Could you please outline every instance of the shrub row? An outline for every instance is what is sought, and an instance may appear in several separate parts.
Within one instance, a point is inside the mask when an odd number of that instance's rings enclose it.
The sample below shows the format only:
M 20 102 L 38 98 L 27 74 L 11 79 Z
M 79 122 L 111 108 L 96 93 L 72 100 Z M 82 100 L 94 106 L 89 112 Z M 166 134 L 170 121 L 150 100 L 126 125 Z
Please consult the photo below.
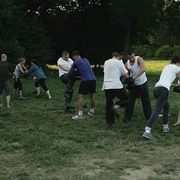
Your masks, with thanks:
M 171 59 L 173 55 L 180 55 L 180 45 L 177 45 L 173 47 L 169 45 L 164 45 L 159 48 L 155 48 L 149 45 L 140 45 L 138 46 L 134 46 L 133 48 L 135 53 L 141 56 L 145 59 L 167 59 L 165 60 Z

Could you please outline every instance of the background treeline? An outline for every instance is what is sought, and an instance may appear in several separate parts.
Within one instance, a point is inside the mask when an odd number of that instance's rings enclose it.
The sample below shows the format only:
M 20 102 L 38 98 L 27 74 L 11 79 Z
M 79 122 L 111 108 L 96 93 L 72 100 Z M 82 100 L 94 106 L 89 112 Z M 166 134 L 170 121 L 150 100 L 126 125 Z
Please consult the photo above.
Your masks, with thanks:
M 32 58 L 36 58 L 41 62 L 54 64 L 64 49 L 70 52 L 74 50 L 79 50 L 83 56 L 88 57 L 93 64 L 101 64 L 111 55 L 112 51 L 122 51 L 126 52 L 129 48 L 133 47 L 137 53 L 147 59 L 167 59 L 171 58 L 173 54 L 180 54 L 180 35 L 179 31 L 180 27 L 180 1 L 174 0 L 0 0 L 0 53 L 7 53 L 9 58 L 15 63 L 20 56 L 24 56 L 28 59 Z

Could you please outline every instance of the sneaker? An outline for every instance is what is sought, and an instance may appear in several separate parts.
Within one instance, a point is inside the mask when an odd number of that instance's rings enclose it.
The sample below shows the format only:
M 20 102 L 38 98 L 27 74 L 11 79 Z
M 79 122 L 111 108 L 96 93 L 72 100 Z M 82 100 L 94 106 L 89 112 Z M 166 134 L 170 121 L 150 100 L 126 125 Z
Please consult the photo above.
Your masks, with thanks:
M 90 117 L 94 116 L 94 113 L 93 113 L 89 111 L 88 114 Z
M 165 128 L 163 126 L 163 133 L 167 133 L 171 130 L 170 129 L 169 127 Z
M 81 115 L 76 115 L 71 118 L 74 120 L 80 120 L 84 118 L 84 116 L 83 115 L 79 116 Z
M 40 97 L 40 94 L 36 94 L 35 97 L 38 98 Z
M 151 135 L 153 134 L 145 132 L 143 133 L 143 137 L 144 137 L 152 141 L 156 141 L 156 138 Z

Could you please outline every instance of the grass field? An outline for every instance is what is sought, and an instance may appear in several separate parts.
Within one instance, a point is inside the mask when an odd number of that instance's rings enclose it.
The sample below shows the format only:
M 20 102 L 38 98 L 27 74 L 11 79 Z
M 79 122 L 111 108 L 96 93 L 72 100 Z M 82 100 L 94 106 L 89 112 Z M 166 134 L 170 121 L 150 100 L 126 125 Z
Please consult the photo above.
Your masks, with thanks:
M 125 124 L 122 123 L 123 109 L 119 110 L 120 118 L 115 121 L 115 128 L 110 130 L 106 129 L 105 116 L 105 96 L 101 89 L 103 76 L 98 76 L 97 85 L 96 102 L 95 117 L 89 118 L 85 115 L 85 120 L 76 121 L 72 120 L 70 114 L 64 114 L 64 100 L 63 93 L 65 88 L 58 78 L 54 77 L 48 78 L 47 83 L 52 95 L 52 100 L 47 100 L 43 91 L 40 98 L 35 98 L 33 94 L 34 87 L 32 79 L 23 79 L 25 100 L 17 100 L 12 97 L 10 110 L 3 106 L 0 110 L 0 115 L 6 114 L 6 117 L 0 116 L 0 179 L 5 180 L 13 179 L 22 180 L 38 179 L 57 180 L 126 180 L 176 180 L 180 179 L 180 126 L 174 127 L 173 126 L 177 119 L 177 114 L 180 106 L 179 93 L 170 92 L 169 101 L 171 106 L 170 111 L 169 123 L 172 131 L 166 135 L 162 133 L 162 121 L 159 117 L 154 126 L 153 135 L 157 138 L 157 142 L 151 142 L 143 138 L 142 135 L 146 122 L 142 110 L 140 99 L 136 101 L 134 116 L 131 123 Z M 155 100 L 152 94 L 153 86 L 160 76 L 151 74 L 148 77 L 152 106 L 154 107 Z M 77 111 L 77 89 L 80 82 L 77 82 L 74 89 L 73 105 Z M 86 115 L 88 108 L 83 110 Z M 88 105 L 87 97 L 86 101 Z

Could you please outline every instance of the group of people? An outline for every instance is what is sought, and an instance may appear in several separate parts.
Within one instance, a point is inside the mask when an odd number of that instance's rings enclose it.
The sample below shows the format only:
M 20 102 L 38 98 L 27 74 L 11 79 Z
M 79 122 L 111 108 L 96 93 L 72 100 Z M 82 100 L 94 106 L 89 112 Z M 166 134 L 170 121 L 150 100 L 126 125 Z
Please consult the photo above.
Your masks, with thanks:
M 135 102 L 136 98 L 140 97 L 142 102 L 143 111 L 144 115 L 147 120 L 147 124 L 144 132 L 142 136 L 150 140 L 155 141 L 155 137 L 151 133 L 152 127 L 155 121 L 158 117 L 162 109 L 163 111 L 163 132 L 167 134 L 170 130 L 168 123 L 169 106 L 168 97 L 170 87 L 176 78 L 180 79 L 180 56 L 174 56 L 171 61 L 171 63 L 163 68 L 159 81 L 155 85 L 153 93 L 156 99 L 156 103 L 153 112 L 151 108 L 151 104 L 148 87 L 147 78 L 145 73 L 146 69 L 144 61 L 142 57 L 136 56 L 132 50 L 127 51 L 128 61 L 124 64 L 121 58 L 121 56 L 118 52 L 114 52 L 111 59 L 105 61 L 104 66 L 104 77 L 103 88 L 101 88 L 105 91 L 106 99 L 106 120 L 108 127 L 114 126 L 115 116 L 118 116 L 117 111 L 118 107 L 125 107 L 124 120 L 122 121 L 126 122 L 130 121 L 133 115 Z M 128 94 L 125 90 L 121 81 L 122 76 L 127 79 L 128 86 Z M 177 123 L 174 125 L 180 124 L 180 111 Z M 113 100 L 116 97 L 120 99 L 114 104 Z M 180 83 L 178 83 L 173 86 L 180 86 Z
M 153 93 L 156 99 L 156 103 L 154 108 L 152 111 L 146 72 L 146 67 L 143 58 L 139 56 L 135 56 L 135 53 L 131 50 L 127 51 L 128 60 L 124 64 L 122 53 L 113 52 L 111 58 L 105 61 L 104 66 L 104 77 L 102 89 L 105 93 L 106 101 L 106 122 L 108 128 L 113 128 L 115 121 L 115 117 L 119 117 L 117 111 L 120 107 L 125 108 L 123 122 L 130 122 L 134 113 L 134 107 L 136 99 L 140 97 L 142 104 L 143 112 L 147 122 L 143 136 L 148 139 L 154 141 L 155 139 L 151 132 L 154 123 L 162 109 L 163 111 L 163 132 L 167 134 L 170 130 L 168 123 L 169 106 L 168 99 L 169 89 L 176 77 L 180 80 L 180 56 L 175 56 L 172 58 L 171 63 L 163 68 L 159 81 L 155 85 Z M 79 51 L 73 51 L 71 60 L 68 51 L 63 51 L 62 56 L 58 59 L 57 63 L 59 71 L 59 78 L 66 86 L 64 94 L 65 98 L 65 113 L 72 113 L 72 107 L 71 103 L 73 95 L 73 86 L 77 80 L 81 80 L 78 91 L 78 111 L 77 115 L 73 116 L 72 119 L 77 120 L 84 118 L 83 110 L 84 104 L 84 95 L 89 95 L 90 105 L 90 109 L 88 113 L 89 116 L 94 116 L 95 100 L 94 95 L 96 91 L 96 78 L 89 61 L 87 58 L 81 58 Z M 7 107 L 10 107 L 10 91 L 9 82 L 10 74 L 12 74 L 14 78 L 14 89 L 19 90 L 19 98 L 23 98 L 22 89 L 22 85 L 20 77 L 23 74 L 33 73 L 36 79 L 35 84 L 37 96 L 40 94 L 40 86 L 44 89 L 49 99 L 51 99 L 51 95 L 45 83 L 46 77 L 41 67 L 35 59 L 30 60 L 31 66 L 29 70 L 24 65 L 25 61 L 24 57 L 19 59 L 19 63 L 14 70 L 11 64 L 7 60 L 7 56 L 2 53 L 0 64 L 0 106 L 3 106 L 2 97 L 2 91 L 4 90 L 6 95 Z M 180 124 L 180 110 L 179 112 L 178 121 L 174 125 Z M 124 84 L 126 81 L 128 91 L 124 88 Z M 116 96 L 119 100 L 114 104 L 114 99 Z M 179 87 L 180 83 L 173 85 Z
M 16 66 L 15 69 L 13 68 L 12 64 L 7 61 L 7 56 L 6 54 L 2 54 L 1 56 L 0 67 L 0 107 L 4 106 L 3 105 L 3 99 L 2 95 L 3 91 L 4 90 L 6 97 L 6 103 L 8 108 L 10 108 L 10 85 L 9 80 L 13 75 L 14 83 L 14 89 L 16 94 L 16 91 L 19 95 L 19 99 L 24 99 L 23 94 L 23 86 L 21 80 L 21 76 L 26 75 L 30 74 L 28 73 L 33 73 L 34 75 L 35 80 L 36 96 L 38 97 L 40 94 L 40 86 L 43 88 L 47 95 L 48 99 L 51 99 L 51 95 L 45 83 L 46 77 L 41 67 L 38 62 L 34 59 L 33 58 L 30 62 L 31 66 L 29 69 L 29 71 L 25 66 L 25 59 L 20 57 L 19 62 Z

